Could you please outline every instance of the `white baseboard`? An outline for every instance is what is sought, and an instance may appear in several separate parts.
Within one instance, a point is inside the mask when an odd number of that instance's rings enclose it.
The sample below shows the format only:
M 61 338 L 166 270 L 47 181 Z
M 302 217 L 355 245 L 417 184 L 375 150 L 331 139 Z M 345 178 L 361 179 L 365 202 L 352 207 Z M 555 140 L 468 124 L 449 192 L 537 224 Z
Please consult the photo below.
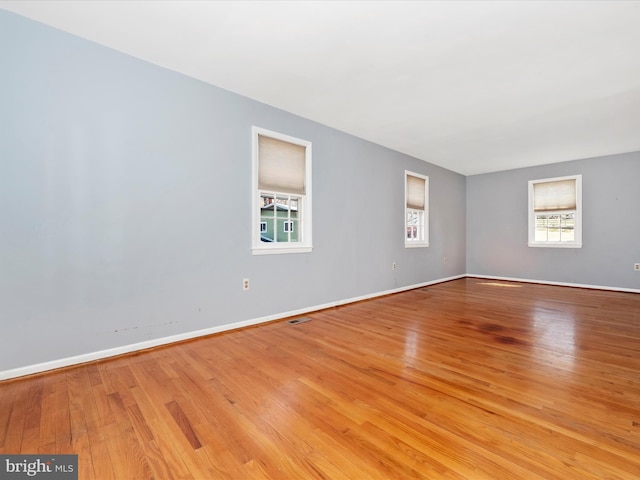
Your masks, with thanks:
M 297 310 L 247 320 L 190 332 L 112 348 L 75 356 L 63 358 L 51 361 L 8 370 L 0 371 L 0 380 L 5 380 L 94 361 L 147 349 L 236 329 L 268 322 L 288 317 L 296 316 L 312 312 L 382 296 L 444 282 L 466 277 L 463 274 L 393 289 L 337 301 Z
M 623 288 L 619 287 L 605 286 L 585 284 L 570 283 L 564 282 L 544 281 L 531 279 L 512 277 L 472 274 L 469 273 L 464 276 L 469 277 L 496 280 L 522 282 L 558 286 L 592 289 L 633 293 L 640 293 L 640 289 Z

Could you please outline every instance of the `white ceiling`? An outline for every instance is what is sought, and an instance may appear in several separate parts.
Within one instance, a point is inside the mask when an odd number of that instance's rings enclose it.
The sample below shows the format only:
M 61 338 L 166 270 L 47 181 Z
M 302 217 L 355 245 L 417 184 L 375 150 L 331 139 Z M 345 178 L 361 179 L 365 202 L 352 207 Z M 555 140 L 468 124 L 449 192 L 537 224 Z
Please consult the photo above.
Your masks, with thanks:
M 301 1 L 297 2 L 245 1 L 0 1 L 1 7 L 107 46 L 466 175 L 640 150 L 640 1 L 517 1 L 427 1 Z

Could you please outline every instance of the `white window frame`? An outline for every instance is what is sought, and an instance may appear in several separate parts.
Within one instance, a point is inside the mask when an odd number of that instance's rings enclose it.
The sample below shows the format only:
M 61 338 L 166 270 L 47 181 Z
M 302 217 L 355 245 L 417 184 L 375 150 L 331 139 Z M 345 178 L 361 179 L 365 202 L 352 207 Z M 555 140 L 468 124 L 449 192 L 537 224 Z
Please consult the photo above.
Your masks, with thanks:
M 285 220 L 283 223 L 283 232 L 286 233 L 294 233 L 294 229 L 293 224 L 295 223 L 291 220 Z
M 306 253 L 311 252 L 313 247 L 312 240 L 312 142 L 258 127 L 252 126 L 252 133 L 252 206 L 252 255 L 273 254 Z M 259 135 L 305 147 L 305 170 L 304 175 L 305 189 L 304 194 L 295 195 L 285 192 L 264 191 L 259 189 L 259 178 L 258 174 L 259 164 L 259 144 L 258 139 Z M 262 193 L 299 197 L 297 222 L 300 241 L 294 242 L 262 242 L 260 236 L 260 225 L 261 221 L 260 202 Z M 278 214 L 274 210 L 274 215 Z
M 404 236 L 405 248 L 420 248 L 429 246 L 429 177 L 421 174 L 405 170 L 404 175 L 404 187 L 405 191 L 404 198 Z M 408 201 L 408 176 L 419 178 L 424 180 L 424 209 L 409 208 L 407 205 Z M 414 226 L 409 224 L 408 219 L 410 213 L 416 213 L 423 218 L 418 226 L 419 230 L 417 239 L 411 239 L 407 238 L 407 232 L 409 227 Z
M 528 181 L 528 247 L 573 248 L 582 248 L 582 175 L 567 176 L 533 180 Z M 536 214 L 534 207 L 534 184 L 556 182 L 566 180 L 575 180 L 576 209 L 550 211 L 546 214 L 563 214 L 574 213 L 574 241 L 545 241 L 535 240 Z
M 268 232 L 267 231 L 267 222 L 260 221 L 260 233 Z

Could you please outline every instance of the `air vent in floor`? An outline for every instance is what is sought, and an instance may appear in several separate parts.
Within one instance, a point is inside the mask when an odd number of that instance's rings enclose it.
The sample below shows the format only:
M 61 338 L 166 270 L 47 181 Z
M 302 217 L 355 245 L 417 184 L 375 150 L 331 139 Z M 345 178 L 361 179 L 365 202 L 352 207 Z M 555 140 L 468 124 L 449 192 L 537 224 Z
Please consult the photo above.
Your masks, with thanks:
M 297 324 L 306 322 L 310 320 L 310 318 L 308 317 L 300 317 L 292 320 L 290 320 L 286 323 L 293 324 Z

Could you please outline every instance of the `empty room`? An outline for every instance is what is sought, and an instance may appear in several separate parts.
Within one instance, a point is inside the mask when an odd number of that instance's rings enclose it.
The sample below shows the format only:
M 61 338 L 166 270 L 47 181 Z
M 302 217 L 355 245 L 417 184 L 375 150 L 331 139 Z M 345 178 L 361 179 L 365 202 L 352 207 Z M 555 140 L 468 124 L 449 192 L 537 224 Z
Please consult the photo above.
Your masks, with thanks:
M 638 480 L 640 468 L 640 1 L 505 2 L 501 1 L 0 1 L 0 479 L 370 480 L 439 479 L 482 480 Z

